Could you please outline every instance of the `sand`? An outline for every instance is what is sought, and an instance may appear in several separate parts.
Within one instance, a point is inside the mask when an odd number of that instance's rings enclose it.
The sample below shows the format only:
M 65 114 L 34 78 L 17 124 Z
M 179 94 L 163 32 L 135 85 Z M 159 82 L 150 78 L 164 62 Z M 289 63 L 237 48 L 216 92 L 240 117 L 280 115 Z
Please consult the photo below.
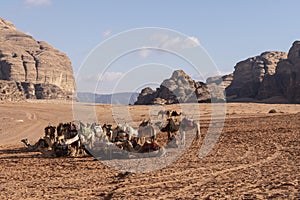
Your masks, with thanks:
M 300 105 L 289 105 L 242 103 L 231 103 L 226 105 L 226 116 L 223 130 L 216 144 L 207 156 L 199 159 L 199 150 L 207 133 L 208 127 L 210 122 L 212 105 L 208 104 L 199 104 L 201 131 L 201 140 L 193 143 L 179 159 L 169 165 L 158 170 L 145 173 L 127 173 L 113 169 L 92 157 L 76 158 L 44 158 L 40 152 L 29 152 L 20 141 L 24 137 L 33 142 L 43 135 L 43 128 L 49 124 L 56 125 L 60 122 L 73 121 L 72 104 L 48 102 L 39 103 L 35 102 L 27 102 L 23 103 L 10 103 L 0 104 L 0 137 L 0 199 L 59 199 L 63 198 L 76 199 L 213 199 L 300 199 Z M 149 116 L 149 112 L 152 108 L 148 106 L 129 106 L 128 109 L 132 119 L 137 122 Z M 97 105 L 96 110 L 99 121 L 105 123 L 114 123 L 110 105 Z M 267 113 L 272 109 L 276 109 L 277 113 L 271 114 Z M 179 109 L 177 104 L 167 107 Z

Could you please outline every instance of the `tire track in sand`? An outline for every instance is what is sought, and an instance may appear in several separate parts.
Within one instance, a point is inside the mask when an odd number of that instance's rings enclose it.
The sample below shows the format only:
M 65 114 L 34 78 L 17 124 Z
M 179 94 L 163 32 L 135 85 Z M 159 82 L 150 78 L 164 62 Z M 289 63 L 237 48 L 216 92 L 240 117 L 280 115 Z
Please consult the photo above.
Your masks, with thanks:
M 197 169 L 193 169 L 182 172 L 173 173 L 168 175 L 164 175 L 163 177 L 172 179 L 161 182 L 149 183 L 145 184 L 141 184 L 134 186 L 127 186 L 128 182 L 126 182 L 119 184 L 117 188 L 116 188 L 112 191 L 113 195 L 117 194 L 117 193 L 121 194 L 126 191 L 131 190 L 135 190 L 140 188 L 147 189 L 154 188 L 152 187 L 157 188 L 162 185 L 174 184 L 179 183 L 186 183 L 194 180 L 199 177 L 190 177 L 190 175 L 195 173 L 195 172 L 200 169 L 195 168 Z M 189 185 L 185 187 L 181 187 L 180 189 L 176 189 L 176 193 L 180 193 L 185 190 L 191 189 L 195 186 L 199 186 L 203 185 L 212 179 L 216 176 L 226 173 L 230 172 L 244 169 L 255 166 L 264 164 L 271 161 L 272 160 L 276 159 L 281 153 L 282 146 L 278 144 L 274 143 L 274 144 L 276 148 L 276 152 L 272 155 L 266 158 L 250 164 L 242 164 L 236 167 L 214 172 L 209 174 L 204 174 L 210 176 L 210 178 L 199 178 L 197 182 L 189 184 Z M 161 195 L 160 198 L 162 199 L 166 198 L 170 195 L 168 194 L 164 195 Z M 180 179 L 173 179 L 177 176 L 181 177 L 180 178 L 184 177 L 188 177 L 190 178 Z M 158 180 L 162 178 L 161 176 L 157 175 Z M 150 182 L 153 182 L 152 178 Z
M 275 143 L 274 144 L 276 148 L 276 152 L 273 155 L 266 158 L 250 164 L 243 164 L 236 167 L 231 168 L 215 172 L 211 173 L 211 175 L 212 177 L 207 179 L 200 179 L 199 182 L 190 184 L 187 186 L 176 190 L 176 193 L 180 193 L 191 189 L 195 186 L 199 186 L 203 185 L 209 181 L 213 179 L 213 178 L 222 174 L 230 172 L 244 169 L 252 167 L 259 165 L 262 165 L 275 159 L 280 155 L 281 155 L 281 150 L 284 148 L 280 145 Z M 168 195 L 163 195 L 159 197 L 162 198 L 162 199 Z M 190 178 L 189 180 L 191 180 Z

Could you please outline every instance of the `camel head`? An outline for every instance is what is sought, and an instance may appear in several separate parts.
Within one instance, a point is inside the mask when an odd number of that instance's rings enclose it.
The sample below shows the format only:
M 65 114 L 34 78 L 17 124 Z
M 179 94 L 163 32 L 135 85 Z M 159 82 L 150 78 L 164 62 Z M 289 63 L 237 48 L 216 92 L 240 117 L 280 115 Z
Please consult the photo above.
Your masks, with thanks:
M 151 121 L 151 119 L 146 120 L 145 118 L 140 124 L 139 127 L 144 127 L 152 124 Z
M 55 126 L 48 125 L 50 126 L 45 127 L 44 132 L 45 132 L 45 136 L 51 138 L 49 139 L 54 139 L 55 138 L 55 134 L 56 128 Z

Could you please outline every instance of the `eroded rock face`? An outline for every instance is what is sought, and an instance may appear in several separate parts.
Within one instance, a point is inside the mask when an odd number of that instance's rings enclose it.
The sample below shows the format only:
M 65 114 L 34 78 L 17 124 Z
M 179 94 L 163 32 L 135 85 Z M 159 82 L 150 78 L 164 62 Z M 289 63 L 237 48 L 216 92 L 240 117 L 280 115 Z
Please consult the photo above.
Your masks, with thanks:
M 153 101 L 155 97 L 154 96 L 155 91 L 154 91 L 149 87 L 147 87 L 143 89 L 137 98 L 137 102 L 136 100 L 135 104 L 140 105 L 147 105 L 152 104 Z
M 300 103 L 300 41 L 295 41 L 290 49 L 288 53 L 280 52 L 266 52 L 258 56 L 239 62 L 235 67 L 235 68 L 232 84 L 226 89 L 227 99 L 229 101 L 238 101 L 239 99 L 248 98 L 249 101 L 256 101 L 272 103 Z
M 196 82 L 188 75 L 182 70 L 176 70 L 169 79 L 163 81 L 159 88 L 154 91 L 150 88 L 143 89 L 135 103 L 137 105 L 160 104 L 188 103 L 206 102 L 210 102 L 212 97 L 211 94 L 210 89 L 215 89 L 217 86 L 213 88 L 206 84 L 202 82 Z M 220 98 L 219 94 L 212 98 Z M 224 94 L 220 97 L 224 100 Z
M 156 91 L 150 90 L 142 92 L 136 104 L 144 104 L 145 101 L 148 104 L 168 104 L 186 102 L 198 102 L 223 101 L 225 98 L 224 89 L 226 90 L 226 101 L 245 102 L 287 103 L 300 103 L 300 41 L 295 41 L 290 49 L 288 53 L 272 51 L 262 53 L 261 55 L 249 58 L 236 64 L 234 73 L 222 76 L 211 77 L 207 79 L 206 83 L 198 82 L 193 80 L 181 70 L 175 71 L 170 79 L 166 79 Z
M 284 60 L 278 63 L 277 69 L 274 78 L 276 81 L 277 85 L 276 85 L 279 90 L 287 100 L 291 103 L 300 103 L 300 41 L 295 41 L 289 51 L 287 59 Z
M 164 80 L 162 84 L 161 85 L 158 95 L 158 97 L 165 99 L 169 104 L 175 103 L 188 102 L 196 102 L 195 85 L 195 81 L 182 70 L 177 70 L 175 71 L 174 71 L 171 77 L 171 78 Z
M 41 98 L 46 99 L 60 98 L 62 99 L 71 97 L 74 89 L 75 84 L 72 67 L 70 60 L 67 56 L 46 43 L 47 42 L 41 42 L 34 40 L 32 36 L 23 33 L 17 30 L 12 23 L 0 18 L 0 80 L 13 81 L 17 82 L 21 85 L 28 85 L 33 84 L 33 88 L 43 88 L 43 91 L 49 91 Z M 39 94 L 34 89 L 28 91 L 25 98 L 40 98 L 35 94 Z M 58 96 L 53 93 L 60 91 Z
M 232 74 L 222 75 L 224 76 L 219 76 L 211 77 L 207 78 L 206 83 L 207 84 L 212 84 L 221 85 L 225 88 L 227 88 L 231 83 L 233 79 L 233 74 L 231 73 Z
M 257 98 L 263 81 L 265 76 L 271 76 L 275 74 L 276 68 L 278 63 L 283 60 L 287 58 L 287 53 L 281 52 L 272 51 L 270 52 L 265 52 L 258 56 L 252 57 L 240 62 L 236 64 L 232 82 L 226 89 L 226 93 L 228 98 L 253 98 L 253 99 Z
M 0 80 L 0 102 L 12 101 L 16 102 L 25 100 L 25 93 L 24 95 L 23 89 L 20 83 L 13 81 L 8 81 Z

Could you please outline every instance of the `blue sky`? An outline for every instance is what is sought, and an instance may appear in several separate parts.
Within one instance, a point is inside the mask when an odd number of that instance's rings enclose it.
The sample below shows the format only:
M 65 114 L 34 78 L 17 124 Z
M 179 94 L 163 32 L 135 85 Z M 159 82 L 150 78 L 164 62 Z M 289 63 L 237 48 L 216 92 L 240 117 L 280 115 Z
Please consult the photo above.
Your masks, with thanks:
M 146 27 L 159 27 L 171 29 L 185 34 L 197 40 L 209 54 L 221 72 L 232 72 L 235 64 L 239 61 L 269 50 L 288 51 L 293 41 L 299 39 L 300 27 L 300 1 L 294 0 L 262 0 L 240 1 L 236 0 L 218 1 L 214 0 L 206 1 L 155 1 L 111 1 L 89 0 L 85 1 L 73 0 L 2 0 L 0 5 L 0 16 L 14 23 L 17 29 L 32 35 L 35 39 L 45 41 L 67 54 L 71 59 L 75 74 L 89 53 L 93 49 L 100 43 L 114 35 L 130 29 Z M 117 66 L 110 74 L 118 77 L 122 71 Z M 112 90 L 108 88 L 99 92 L 108 93 Z

